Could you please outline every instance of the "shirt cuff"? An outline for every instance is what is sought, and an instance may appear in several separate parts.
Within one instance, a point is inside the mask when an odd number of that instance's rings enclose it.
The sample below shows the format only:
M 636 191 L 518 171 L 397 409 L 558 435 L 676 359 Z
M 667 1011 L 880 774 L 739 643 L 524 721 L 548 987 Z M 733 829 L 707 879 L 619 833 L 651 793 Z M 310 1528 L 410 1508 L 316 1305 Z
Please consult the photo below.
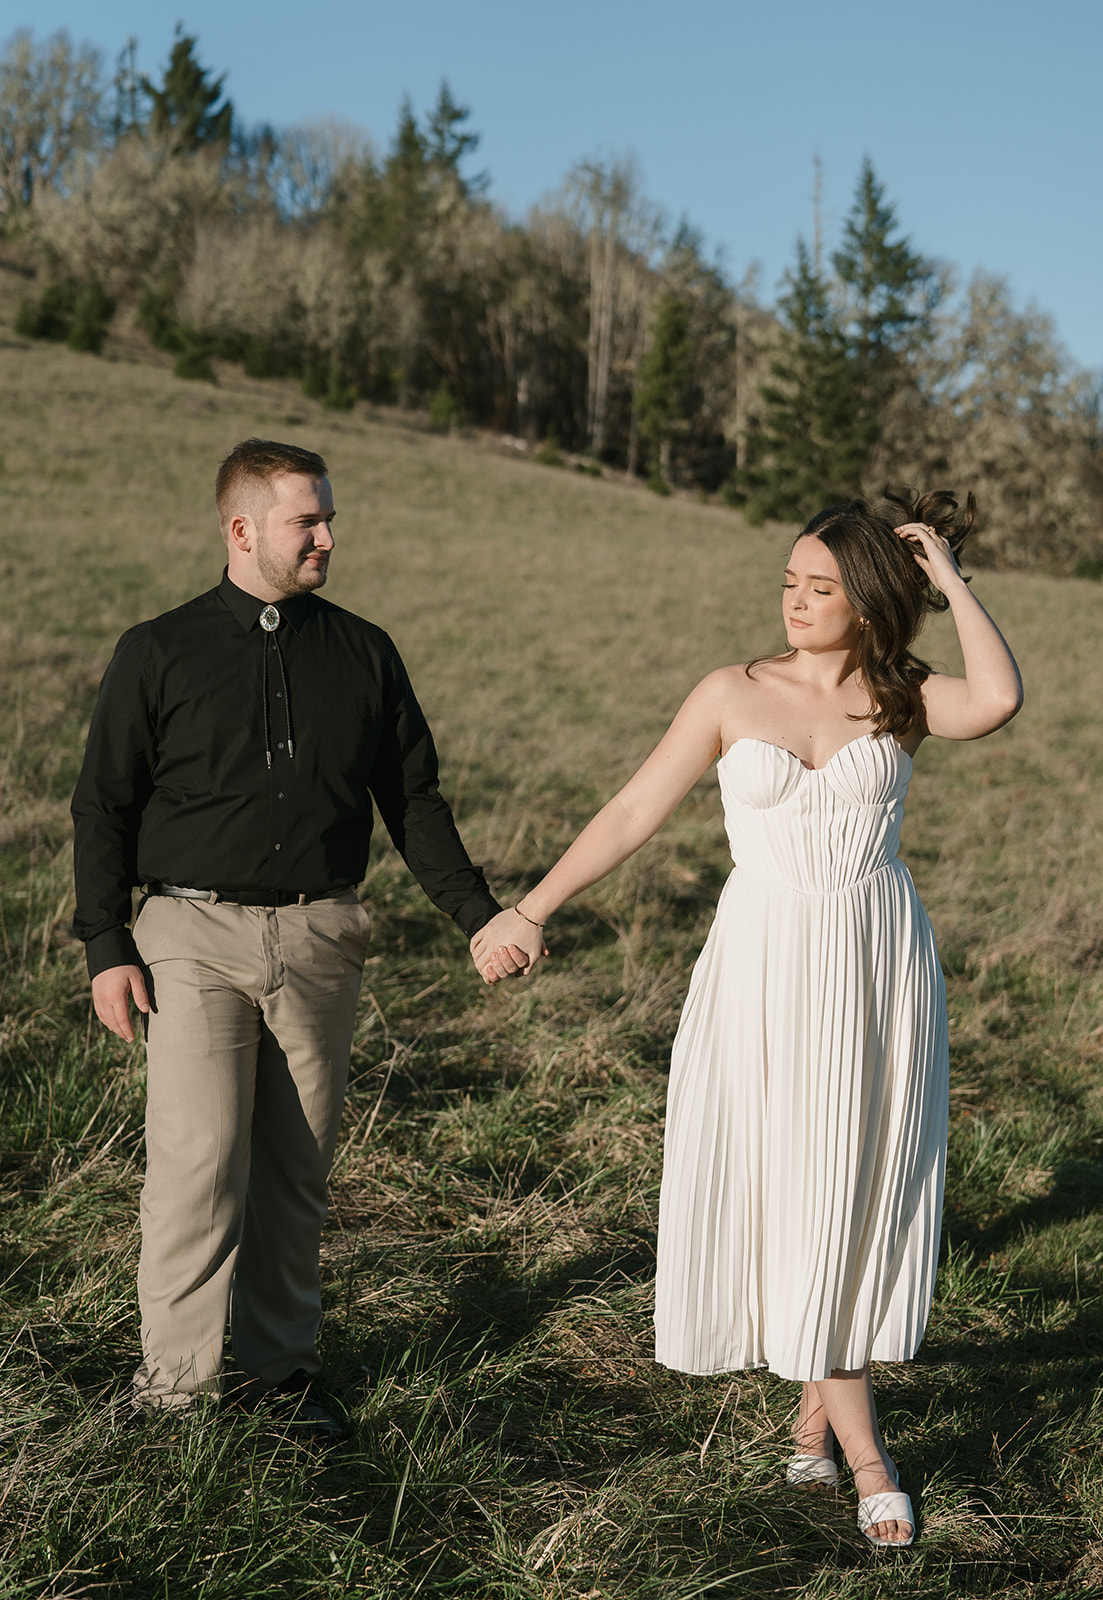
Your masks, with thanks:
M 89 978 L 93 979 L 101 973 L 113 967 L 127 965 L 143 966 L 132 932 L 129 927 L 121 925 L 102 932 L 86 941 L 85 952 Z
M 502 908 L 488 890 L 482 890 L 469 898 L 454 914 L 454 920 L 469 939 L 481 930 Z

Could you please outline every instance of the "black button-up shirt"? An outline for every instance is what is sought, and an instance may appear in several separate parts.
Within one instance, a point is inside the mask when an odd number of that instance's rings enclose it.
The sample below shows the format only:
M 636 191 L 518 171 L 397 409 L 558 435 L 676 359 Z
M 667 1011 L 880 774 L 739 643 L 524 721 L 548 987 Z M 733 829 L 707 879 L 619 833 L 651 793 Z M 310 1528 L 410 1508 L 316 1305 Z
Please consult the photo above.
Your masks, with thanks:
M 312 895 L 360 883 L 366 870 L 375 803 L 396 847 L 432 901 L 471 937 L 500 909 L 460 841 L 449 807 L 438 791 L 437 751 L 399 655 L 385 631 L 311 593 L 279 602 L 278 638 L 260 629 L 262 603 L 224 577 L 218 587 L 123 635 L 103 679 L 73 804 L 77 901 L 74 932 L 85 941 L 90 974 L 139 960 L 129 928 L 132 889 L 139 884 L 162 883 L 244 894 Z

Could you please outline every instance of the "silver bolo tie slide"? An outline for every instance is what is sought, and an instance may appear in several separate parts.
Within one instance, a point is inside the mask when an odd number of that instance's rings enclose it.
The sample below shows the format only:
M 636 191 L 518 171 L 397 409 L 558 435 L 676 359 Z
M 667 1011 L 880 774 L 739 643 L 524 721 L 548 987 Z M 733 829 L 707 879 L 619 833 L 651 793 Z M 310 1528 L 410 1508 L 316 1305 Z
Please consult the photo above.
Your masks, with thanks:
M 288 758 L 293 760 L 294 750 L 292 732 L 290 699 L 285 668 L 278 640 L 273 639 L 273 643 L 279 664 L 286 724 L 286 739 Z M 272 761 L 269 704 L 268 650 L 266 646 L 264 654 L 262 697 L 266 744 L 266 756 L 268 768 L 272 767 Z M 278 609 L 272 605 L 265 605 L 259 616 L 259 625 L 266 634 L 275 634 L 282 620 Z

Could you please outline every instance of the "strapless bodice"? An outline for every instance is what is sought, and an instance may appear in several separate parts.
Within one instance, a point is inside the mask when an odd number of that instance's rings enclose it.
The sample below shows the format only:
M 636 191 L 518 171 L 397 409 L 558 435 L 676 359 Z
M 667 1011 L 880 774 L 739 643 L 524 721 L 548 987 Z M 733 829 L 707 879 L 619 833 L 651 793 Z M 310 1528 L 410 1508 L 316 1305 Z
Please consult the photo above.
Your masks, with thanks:
M 717 764 L 732 857 L 738 868 L 802 892 L 829 894 L 846 890 L 884 868 L 897 858 L 902 812 L 912 770 L 911 758 L 892 735 L 863 735 L 845 745 L 820 769 L 809 769 L 785 748 L 756 738 L 737 739 Z

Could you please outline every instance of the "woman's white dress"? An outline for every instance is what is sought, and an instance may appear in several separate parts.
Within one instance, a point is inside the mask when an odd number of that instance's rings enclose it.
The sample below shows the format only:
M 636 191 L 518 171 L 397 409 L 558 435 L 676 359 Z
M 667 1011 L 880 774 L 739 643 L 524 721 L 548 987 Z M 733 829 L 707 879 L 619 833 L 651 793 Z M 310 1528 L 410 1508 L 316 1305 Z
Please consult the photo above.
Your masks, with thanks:
M 845 746 L 820 770 L 807 769 L 790 751 L 756 739 L 739 739 L 717 763 L 734 868 L 721 895 L 714 924 L 694 972 L 673 1050 L 660 1210 L 655 1322 L 657 1360 L 674 1369 L 703 1374 L 764 1364 L 783 1377 L 805 1380 L 913 1355 L 926 1328 L 937 1263 L 947 1130 L 948 1056 L 945 992 L 931 927 L 897 849 L 912 760 L 892 736 L 861 736 Z

